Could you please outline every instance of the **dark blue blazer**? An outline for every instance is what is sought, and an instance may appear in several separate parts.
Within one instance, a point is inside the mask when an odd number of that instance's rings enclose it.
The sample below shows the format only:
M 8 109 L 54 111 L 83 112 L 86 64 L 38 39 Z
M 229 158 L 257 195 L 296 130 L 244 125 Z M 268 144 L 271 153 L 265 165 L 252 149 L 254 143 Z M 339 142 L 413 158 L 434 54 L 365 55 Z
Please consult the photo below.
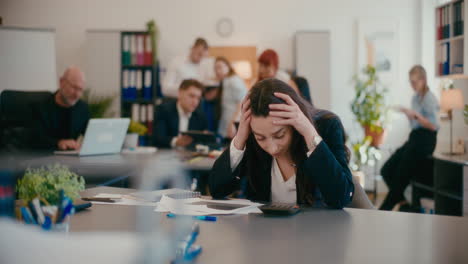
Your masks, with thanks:
M 348 155 L 344 140 L 344 130 L 340 120 L 337 116 L 327 111 L 320 111 L 315 115 L 314 120 L 317 131 L 323 139 L 310 156 L 304 159 L 302 163 L 298 164 L 297 173 L 302 173 L 311 184 L 307 190 L 317 203 L 333 208 L 342 208 L 351 202 L 354 192 L 354 187 L 351 173 L 348 166 Z M 249 146 L 253 146 L 255 138 L 251 135 L 242 160 L 237 168 L 233 172 L 230 163 L 230 153 L 229 148 L 217 159 L 211 171 L 209 179 L 209 185 L 212 196 L 216 199 L 221 199 L 234 192 L 239 191 L 248 199 L 267 202 L 271 201 L 271 173 L 272 157 L 264 151 L 260 157 L 256 157 L 254 162 L 246 160 L 255 156 L 249 154 Z M 246 179 L 246 174 L 255 175 L 250 183 Z M 298 202 L 301 202 L 298 195 Z
M 155 119 L 153 127 L 154 141 L 155 146 L 161 148 L 170 148 L 171 140 L 179 134 L 179 117 L 177 109 L 177 101 L 172 101 L 161 104 L 157 107 L 155 113 Z M 200 131 L 207 130 L 208 127 L 206 118 L 203 112 L 198 109 L 194 112 L 193 112 L 189 121 L 188 130 L 193 130 Z

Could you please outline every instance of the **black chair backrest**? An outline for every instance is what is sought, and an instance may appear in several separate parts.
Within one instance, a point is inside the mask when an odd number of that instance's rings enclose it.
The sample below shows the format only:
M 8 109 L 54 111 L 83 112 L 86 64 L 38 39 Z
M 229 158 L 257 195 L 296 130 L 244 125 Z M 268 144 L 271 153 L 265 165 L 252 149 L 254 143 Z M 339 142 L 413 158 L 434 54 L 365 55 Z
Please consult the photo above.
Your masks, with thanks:
M 312 98 L 310 94 L 310 88 L 307 79 L 303 78 L 305 77 L 298 76 L 296 76 L 292 78 L 304 98 L 312 104 L 313 104 Z
M 0 95 L 0 149 L 6 151 L 10 151 L 10 152 L 28 148 L 30 138 L 29 129 L 33 120 L 33 105 L 47 100 L 52 94 L 51 92 L 43 91 L 36 91 L 32 92 L 28 91 L 20 91 L 4 90 Z
M 32 120 L 33 116 L 32 110 L 32 106 L 37 103 L 43 102 L 50 97 L 52 93 L 47 91 L 18 91 L 6 90 L 0 93 L 0 116 L 2 123 L 7 124 L 7 126 L 13 125 L 16 126 L 22 126 L 26 124 Z

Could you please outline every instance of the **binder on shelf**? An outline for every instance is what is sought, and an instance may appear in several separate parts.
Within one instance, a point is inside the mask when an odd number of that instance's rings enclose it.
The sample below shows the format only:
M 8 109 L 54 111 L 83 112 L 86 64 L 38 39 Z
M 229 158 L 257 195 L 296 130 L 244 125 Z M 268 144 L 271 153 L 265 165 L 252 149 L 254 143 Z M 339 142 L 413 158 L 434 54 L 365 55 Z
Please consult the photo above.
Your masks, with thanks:
M 144 37 L 145 41 L 143 42 L 145 43 L 144 48 L 144 64 L 149 66 L 153 64 L 153 56 L 152 47 L 151 36 L 148 34 L 144 35 Z
M 443 68 L 442 75 L 449 75 L 450 73 L 450 43 L 444 43 L 443 46 L 443 53 L 442 60 Z
M 137 65 L 144 65 L 144 35 L 140 34 L 138 35 L 136 35 L 137 41 Z
M 140 105 L 140 116 L 139 121 L 144 124 L 146 125 L 147 119 L 147 105 Z
M 129 99 L 129 70 L 123 70 L 122 75 L 122 96 L 124 100 Z
M 152 98 L 152 71 L 150 70 L 145 70 L 144 75 L 144 79 L 143 94 L 143 98 L 146 99 L 151 100 Z
M 138 104 L 132 104 L 131 111 L 131 120 L 136 121 L 134 122 L 139 122 L 140 109 L 140 105 Z
M 452 11 L 453 18 L 451 22 L 452 22 L 453 26 L 453 36 L 457 36 L 458 34 L 458 2 L 457 2 L 453 4 Z
M 446 11 L 447 28 L 446 38 L 450 38 L 451 34 L 450 36 L 450 10 L 448 5 L 446 8 L 447 13 Z
M 141 98 L 142 96 L 142 89 L 143 85 L 142 78 L 143 77 L 142 74 L 143 74 L 141 70 L 137 70 L 136 73 L 136 90 L 135 99 L 137 98 Z
M 448 15 L 447 17 L 447 7 L 444 7 L 443 11 L 444 13 L 444 22 L 443 37 L 444 39 L 447 38 L 447 23 L 448 25 L 447 21 L 448 23 L 447 19 Z
M 145 125 L 147 124 L 147 105 L 140 105 L 140 114 L 139 112 L 140 117 L 139 122 Z M 147 146 L 147 138 L 144 134 L 144 136 L 142 136 L 140 134 L 139 139 L 140 146 Z
M 129 93 L 128 99 L 136 99 L 137 97 L 136 80 L 136 71 L 134 70 L 130 70 L 130 78 L 129 91 L 128 95 Z
M 153 130 L 154 112 L 154 106 L 152 104 L 148 104 L 147 107 L 147 122 L 148 134 L 151 135 L 153 134 Z
M 130 39 L 131 39 L 130 43 L 131 61 L 130 65 L 136 65 L 137 63 L 137 42 L 136 35 L 132 34 L 131 36 L 130 34 Z
M 460 5 L 460 35 L 466 34 L 465 33 L 465 1 L 462 1 Z
M 443 9 L 439 8 L 437 10 L 437 21 L 438 19 L 437 28 L 437 39 L 440 40 L 443 38 L 442 33 L 443 24 L 442 15 L 442 10 Z
M 122 56 L 122 65 L 130 65 L 131 63 L 130 45 L 130 36 L 128 35 L 124 35 L 123 38 Z
M 463 34 L 464 28 L 464 2 L 462 1 L 458 1 L 460 2 L 456 2 L 453 6 L 454 12 L 454 36 L 458 36 Z

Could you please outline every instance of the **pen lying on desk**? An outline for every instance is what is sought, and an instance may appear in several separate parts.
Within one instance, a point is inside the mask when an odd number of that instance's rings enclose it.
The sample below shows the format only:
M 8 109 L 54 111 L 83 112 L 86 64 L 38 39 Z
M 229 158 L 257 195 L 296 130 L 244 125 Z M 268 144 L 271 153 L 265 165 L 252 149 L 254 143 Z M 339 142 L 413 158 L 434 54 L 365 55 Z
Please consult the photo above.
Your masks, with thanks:
M 191 218 L 204 221 L 217 221 L 217 217 L 215 216 L 194 216 Z M 168 213 L 167 216 L 169 218 L 174 218 L 178 215 L 172 213 Z
M 110 198 L 106 198 L 90 197 L 84 197 L 80 199 L 82 199 L 82 200 L 86 201 L 103 202 L 110 203 L 114 203 L 119 200 Z

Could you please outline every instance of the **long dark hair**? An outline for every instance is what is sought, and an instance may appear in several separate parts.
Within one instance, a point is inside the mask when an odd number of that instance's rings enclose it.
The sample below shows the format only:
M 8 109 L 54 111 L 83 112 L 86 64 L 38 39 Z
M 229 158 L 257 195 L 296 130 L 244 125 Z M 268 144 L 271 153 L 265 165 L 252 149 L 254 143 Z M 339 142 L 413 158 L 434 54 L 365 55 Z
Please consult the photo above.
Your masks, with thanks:
M 296 93 L 288 84 L 276 79 L 265 79 L 255 84 L 250 91 L 249 96 L 252 114 L 254 116 L 268 117 L 270 111 L 269 104 L 286 104 L 285 101 L 275 96 L 274 93 L 282 93 L 288 95 L 297 105 L 311 123 L 316 127 L 315 117 L 320 115 L 320 119 L 324 119 L 337 118 L 337 116 L 330 112 L 317 109 L 311 104 Z M 253 189 L 261 183 L 256 182 L 254 170 L 261 164 L 265 166 L 271 161 L 271 156 L 260 147 L 251 133 L 247 142 L 247 149 L 251 149 L 247 158 L 248 178 L 248 182 Z M 304 138 L 297 130 L 293 128 L 292 140 L 289 149 L 292 160 L 298 167 L 307 157 L 308 148 Z M 311 192 L 315 187 L 307 178 L 302 171 L 297 170 L 296 176 L 296 180 L 298 199 L 298 203 L 312 203 L 314 198 Z M 349 154 L 348 150 L 345 151 Z

